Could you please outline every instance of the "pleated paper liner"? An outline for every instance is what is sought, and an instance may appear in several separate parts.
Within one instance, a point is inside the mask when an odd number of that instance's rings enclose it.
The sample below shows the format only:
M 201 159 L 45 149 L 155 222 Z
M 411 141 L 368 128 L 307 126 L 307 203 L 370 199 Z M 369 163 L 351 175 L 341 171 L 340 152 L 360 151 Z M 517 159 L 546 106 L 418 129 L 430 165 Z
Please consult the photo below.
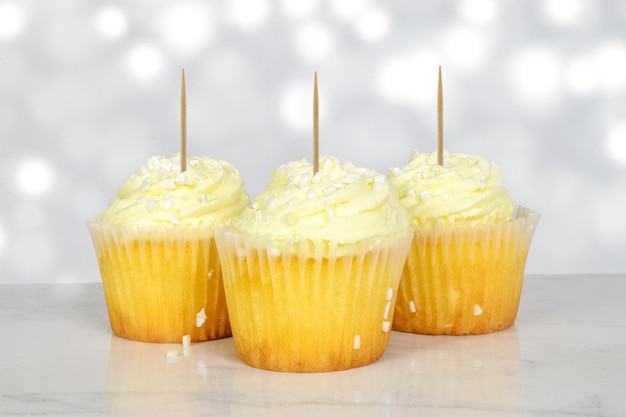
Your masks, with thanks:
M 241 359 L 251 366 L 267 370 L 293 372 L 321 372 L 341 370 L 366 365 L 379 359 L 387 346 L 392 322 L 397 289 L 412 233 L 393 238 L 375 239 L 346 248 L 323 248 L 309 241 L 278 245 L 270 241 L 260 241 L 251 236 L 247 237 L 228 228 L 216 229 L 215 237 L 223 269 L 225 289 L 236 350 Z
M 436 224 L 415 228 L 415 234 L 404 269 L 399 289 L 393 325 L 394 330 L 424 334 L 436 334 L 457 335 L 490 333 L 506 329 L 513 325 L 516 319 L 521 295 L 525 266 L 531 241 L 540 216 L 535 211 L 519 206 L 511 220 L 497 223 L 470 225 L 448 225 Z
M 223 338 L 231 335 L 218 255 L 211 231 L 196 227 L 170 227 L 130 225 L 118 226 L 93 221 L 87 223 L 96 252 L 99 264 L 112 331 L 120 337 L 144 342 L 181 343 L 183 335 L 190 335 L 192 342 Z

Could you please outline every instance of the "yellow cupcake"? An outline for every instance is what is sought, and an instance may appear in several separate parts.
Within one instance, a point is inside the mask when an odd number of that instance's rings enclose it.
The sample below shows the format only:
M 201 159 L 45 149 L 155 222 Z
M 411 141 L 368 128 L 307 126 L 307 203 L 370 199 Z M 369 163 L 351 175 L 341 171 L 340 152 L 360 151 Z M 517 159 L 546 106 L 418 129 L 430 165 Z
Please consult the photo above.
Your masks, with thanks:
M 119 189 L 118 196 L 96 220 L 87 223 L 98 258 L 111 326 L 116 335 L 129 339 L 148 342 L 179 343 L 184 335 L 190 335 L 192 341 L 211 340 L 230 336 L 231 332 L 223 289 L 221 270 L 213 236 L 214 230 L 242 211 L 249 203 L 248 195 L 242 189 L 243 181 L 234 167 L 226 162 L 213 160 L 205 157 L 188 157 L 187 171 L 180 173 L 180 157 L 176 154 L 170 158 L 154 157 L 136 171 Z
M 297 372 L 319 372 L 341 370 L 365 365 L 375 361 L 383 354 L 388 342 L 399 280 L 412 235 L 408 213 L 400 204 L 396 190 L 382 176 L 371 170 L 359 168 L 331 157 L 322 157 L 319 172 L 313 175 L 311 164 L 305 161 L 293 161 L 273 171 L 271 183 L 230 226 L 216 230 L 215 237 L 223 269 L 225 289 L 235 344 L 239 356 L 249 365 L 267 370 Z
M 539 214 L 525 207 L 516 207 L 502 183 L 501 172 L 495 164 L 479 156 L 445 152 L 443 166 L 437 165 L 437 153 L 423 154 L 415 152 L 406 166 L 391 170 L 387 178 L 399 189 L 402 204 L 408 209 L 412 219 L 414 235 L 400 285 L 393 326 L 394 330 L 424 334 L 445 334 L 454 335 L 490 333 L 508 328 L 514 324 L 518 310 L 527 255 L 535 228 L 539 219 Z

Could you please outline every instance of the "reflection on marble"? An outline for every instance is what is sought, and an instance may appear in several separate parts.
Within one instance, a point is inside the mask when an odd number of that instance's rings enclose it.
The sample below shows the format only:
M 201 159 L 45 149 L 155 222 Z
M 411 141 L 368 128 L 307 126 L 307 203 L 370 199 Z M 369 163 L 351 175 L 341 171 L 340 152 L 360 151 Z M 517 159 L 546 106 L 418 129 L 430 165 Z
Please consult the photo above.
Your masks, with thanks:
M 545 416 L 586 415 L 621 416 L 626 408 L 623 386 L 626 381 L 626 276 L 531 276 L 526 279 L 519 317 L 514 328 L 490 335 L 458 337 L 450 336 L 426 336 L 393 332 L 386 352 L 378 362 L 361 368 L 325 374 L 293 374 L 264 371 L 247 366 L 238 358 L 231 338 L 193 344 L 189 347 L 133 342 L 111 335 L 101 288 L 98 284 L 64 285 L 0 285 L 0 330 L 1 338 L 0 387 L 0 416 L 124 415 L 141 416 L 218 416 L 273 415 L 323 416 L 348 415 L 371 416 L 424 415 L 451 416 Z M 177 357 L 166 358 L 166 352 L 177 348 Z

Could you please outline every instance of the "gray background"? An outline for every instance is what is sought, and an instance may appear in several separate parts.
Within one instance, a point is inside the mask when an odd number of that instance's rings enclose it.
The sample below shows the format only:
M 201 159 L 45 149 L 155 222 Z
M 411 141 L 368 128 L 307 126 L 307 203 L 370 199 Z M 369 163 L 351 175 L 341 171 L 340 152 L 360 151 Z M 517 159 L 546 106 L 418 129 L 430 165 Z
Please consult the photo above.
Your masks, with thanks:
M 626 2 L 570 0 L 533 1 L 449 0 L 432 2 L 365 0 L 232 0 L 225 2 L 112 1 L 108 2 L 0 0 L 0 282 L 86 282 L 99 280 L 97 262 L 84 222 L 102 212 L 122 182 L 153 154 L 170 155 L 179 149 L 179 73 L 184 66 L 187 76 L 189 153 L 229 160 L 240 170 L 251 195 L 263 190 L 271 170 L 292 159 L 311 158 L 311 112 L 313 72 L 318 70 L 321 113 L 321 152 L 384 172 L 406 162 L 413 148 L 430 153 L 436 146 L 436 66 L 443 65 L 445 104 L 445 141 L 449 150 L 483 155 L 499 164 L 513 199 L 543 214 L 529 256 L 526 273 L 626 273 L 626 27 Z

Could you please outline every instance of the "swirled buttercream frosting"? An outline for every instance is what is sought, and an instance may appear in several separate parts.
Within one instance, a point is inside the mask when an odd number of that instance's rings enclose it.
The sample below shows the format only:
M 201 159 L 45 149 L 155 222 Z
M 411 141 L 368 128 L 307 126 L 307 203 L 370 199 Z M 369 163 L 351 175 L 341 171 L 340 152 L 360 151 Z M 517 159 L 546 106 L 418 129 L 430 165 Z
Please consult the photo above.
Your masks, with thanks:
M 497 222 L 510 219 L 514 211 L 514 203 L 502 183 L 502 174 L 496 164 L 482 157 L 445 151 L 443 165 L 437 164 L 437 153 L 422 153 L 414 152 L 405 166 L 393 169 L 389 172 L 388 179 L 399 191 L 402 204 L 408 208 L 414 224 L 418 226 L 431 223 L 459 224 Z
M 180 168 L 180 156 L 176 154 L 169 158 L 158 156 L 153 157 L 135 171 L 133 175 L 124 182 L 119 189 L 118 196 L 99 217 L 99 221 L 115 224 L 156 224 L 190 226 L 205 226 L 216 227 L 240 213 L 249 203 L 249 198 L 246 192 L 242 189 L 243 181 L 237 170 L 228 162 L 193 156 L 188 157 L 187 168 L 183 173 Z
M 272 172 L 270 181 L 265 190 L 255 197 L 252 202 L 232 224 L 234 229 L 247 235 L 277 242 L 310 241 L 318 243 L 331 242 L 342 245 L 377 237 L 396 236 L 410 229 L 410 221 L 407 210 L 400 204 L 397 190 L 387 182 L 386 177 L 373 170 L 358 167 L 330 156 L 323 156 L 319 163 L 319 171 L 314 174 L 312 164 L 304 160 L 289 162 Z

